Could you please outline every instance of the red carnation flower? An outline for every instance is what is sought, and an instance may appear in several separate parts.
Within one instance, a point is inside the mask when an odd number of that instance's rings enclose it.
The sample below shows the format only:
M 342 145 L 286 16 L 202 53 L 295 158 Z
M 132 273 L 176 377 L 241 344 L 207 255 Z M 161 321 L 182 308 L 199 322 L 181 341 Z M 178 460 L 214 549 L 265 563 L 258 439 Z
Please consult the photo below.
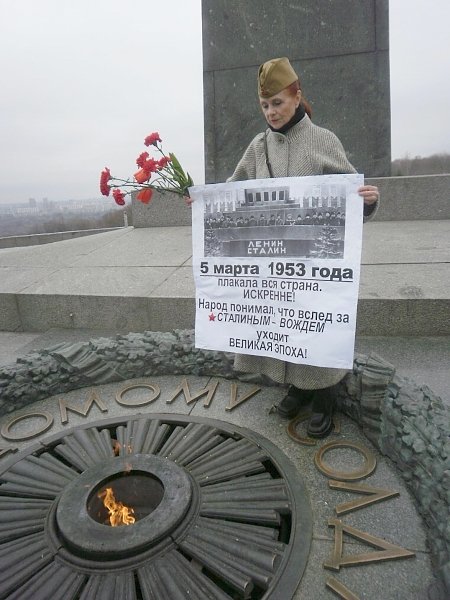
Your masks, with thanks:
M 105 196 L 109 196 L 111 188 L 108 184 L 108 182 L 111 178 L 110 170 L 106 167 L 105 166 L 105 170 L 101 172 L 100 183 L 100 188 L 101 194 Z
M 136 159 L 136 163 L 138 167 L 143 168 L 146 160 L 149 156 L 149 154 L 148 152 L 144 152 L 140 154 L 140 156 Z
M 158 161 L 158 167 L 159 169 L 163 169 L 171 160 L 170 157 L 164 156 Z
M 150 173 L 146 170 L 142 168 L 134 174 L 134 177 L 139 184 L 141 184 L 147 182 L 150 177 Z
M 149 188 L 147 188 L 142 190 L 137 194 L 136 199 L 140 201 L 145 204 L 148 204 L 151 200 L 152 195 L 153 193 L 153 189 Z
M 152 158 L 146 160 L 142 167 L 149 174 L 157 171 L 158 167 L 158 161 Z
M 125 194 L 119 189 L 114 189 L 113 192 L 113 196 L 116 203 L 121 206 L 125 205 Z
M 155 145 L 156 146 L 158 141 L 161 142 L 163 141 L 161 139 L 158 132 L 154 132 L 145 138 L 144 143 L 145 146 Z
M 131 193 L 133 198 L 147 205 L 152 200 L 153 190 L 172 191 L 179 195 L 186 195 L 187 189 L 192 183 L 192 179 L 183 169 L 173 154 L 166 155 L 162 146 L 162 141 L 158 132 L 153 132 L 145 138 L 144 143 L 147 147 L 152 146 L 156 147 L 156 152 L 144 151 L 135 159 L 138 169 L 133 176 L 126 179 L 119 178 L 112 176 L 110 171 L 107 167 L 101 172 L 100 183 L 101 193 L 106 196 L 112 195 L 116 203 L 120 206 L 125 205 L 126 196 Z M 117 188 L 125 186 L 125 191 Z M 157 153 L 157 156 L 150 156 Z

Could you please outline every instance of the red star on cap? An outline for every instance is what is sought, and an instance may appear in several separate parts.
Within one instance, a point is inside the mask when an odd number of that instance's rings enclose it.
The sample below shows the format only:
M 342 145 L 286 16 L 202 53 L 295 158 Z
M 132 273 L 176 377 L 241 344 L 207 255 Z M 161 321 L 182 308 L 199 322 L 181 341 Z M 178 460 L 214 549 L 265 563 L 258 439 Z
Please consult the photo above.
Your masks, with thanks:
M 216 315 L 215 317 L 214 313 L 210 313 L 209 316 L 209 320 L 211 321 L 215 321 Z

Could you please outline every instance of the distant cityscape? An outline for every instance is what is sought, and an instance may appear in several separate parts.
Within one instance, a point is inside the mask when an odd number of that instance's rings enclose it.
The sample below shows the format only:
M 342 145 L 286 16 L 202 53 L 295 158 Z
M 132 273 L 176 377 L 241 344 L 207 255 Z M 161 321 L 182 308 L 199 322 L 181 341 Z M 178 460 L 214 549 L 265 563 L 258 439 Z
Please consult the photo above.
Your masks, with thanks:
M 127 206 L 119 207 L 112 198 L 93 198 L 82 200 L 49 200 L 46 196 L 40 199 L 30 198 L 26 202 L 0 203 L 0 238 L 5 237 L 35 234 L 92 229 L 99 229 L 111 227 L 120 227 L 131 223 L 131 210 L 127 210 Z
M 89 215 L 100 215 L 119 207 L 117 206 L 112 198 L 94 198 L 82 200 L 50 200 L 45 197 L 40 199 L 30 198 L 26 202 L 18 203 L 0 203 L 0 216 L 23 217 L 38 217 L 52 216 L 56 213 L 60 213 L 86 216 Z

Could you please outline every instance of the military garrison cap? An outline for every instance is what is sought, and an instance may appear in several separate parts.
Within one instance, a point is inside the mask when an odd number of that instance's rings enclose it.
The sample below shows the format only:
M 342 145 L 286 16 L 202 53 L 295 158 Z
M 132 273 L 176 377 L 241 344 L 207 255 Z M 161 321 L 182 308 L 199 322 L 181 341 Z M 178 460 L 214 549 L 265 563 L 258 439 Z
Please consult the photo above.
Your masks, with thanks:
M 294 82 L 298 80 L 298 77 L 291 65 L 287 57 L 282 57 L 269 60 L 260 66 L 258 74 L 258 96 L 268 98 L 278 93 Z

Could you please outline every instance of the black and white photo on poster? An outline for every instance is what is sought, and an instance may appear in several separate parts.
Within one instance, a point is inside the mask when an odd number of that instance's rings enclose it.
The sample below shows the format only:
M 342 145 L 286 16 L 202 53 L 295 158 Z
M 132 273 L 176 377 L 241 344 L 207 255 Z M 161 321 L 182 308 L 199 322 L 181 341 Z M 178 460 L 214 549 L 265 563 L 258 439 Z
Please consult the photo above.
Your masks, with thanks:
M 190 191 L 193 202 L 193 260 L 196 289 L 196 347 L 274 357 L 293 362 L 327 367 L 348 368 L 352 365 L 360 268 L 363 202 L 356 190 L 363 184 L 363 176 L 353 174 L 255 180 L 192 187 Z
M 278 256 L 302 258 L 316 257 L 334 259 L 342 258 L 344 253 L 346 193 L 345 185 L 324 183 L 309 184 L 293 193 L 291 189 L 291 182 L 285 185 L 270 185 L 270 180 L 262 180 L 262 184 L 256 187 L 223 190 L 211 189 L 204 193 L 204 246 L 205 256 L 237 257 L 258 256 Z

